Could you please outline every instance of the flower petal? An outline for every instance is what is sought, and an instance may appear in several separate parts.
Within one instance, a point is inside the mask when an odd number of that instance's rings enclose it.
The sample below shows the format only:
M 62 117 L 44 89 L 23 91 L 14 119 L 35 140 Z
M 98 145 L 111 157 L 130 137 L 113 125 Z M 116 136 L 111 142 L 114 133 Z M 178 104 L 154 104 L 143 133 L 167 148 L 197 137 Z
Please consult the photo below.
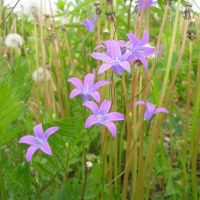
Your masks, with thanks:
M 125 61 L 126 62 L 121 62 L 120 65 L 121 67 L 130 73 L 131 70 L 129 62 Z
M 81 91 L 79 89 L 75 89 L 71 91 L 70 95 L 70 99 L 74 98 L 76 96 L 81 94 Z
M 108 113 L 111 107 L 111 102 L 107 100 L 104 100 L 100 106 L 100 112 L 101 114 L 105 114 Z
M 106 40 L 106 44 L 105 42 L 106 46 L 108 55 L 113 58 L 121 58 L 121 52 L 119 44 L 119 42 L 114 40 L 108 40 L 107 42 Z
M 105 125 L 111 133 L 114 138 L 116 135 L 116 126 L 113 122 L 109 122 L 105 121 L 107 122 L 102 122 L 101 124 Z
M 102 64 L 98 71 L 98 74 L 101 74 L 107 70 L 112 67 L 112 65 L 107 63 L 103 64 Z
M 45 142 L 45 144 L 44 142 L 40 148 L 45 154 L 51 155 L 52 153 L 52 151 L 48 143 L 49 142 Z
M 154 112 L 155 110 L 155 105 L 151 103 L 147 102 L 146 103 L 146 107 L 149 112 Z
M 44 132 L 42 126 L 42 124 L 37 124 L 39 125 L 35 125 L 33 129 L 34 133 L 35 136 L 39 138 L 44 138 L 45 137 Z
M 102 80 L 103 81 L 99 81 L 94 84 L 93 91 L 95 91 L 101 87 L 105 85 L 107 85 L 111 83 L 112 82 L 108 81 Z
M 68 82 L 71 82 L 77 89 L 81 90 L 83 88 L 83 84 L 81 80 L 77 78 L 70 78 L 69 77 Z
M 94 114 L 97 113 L 97 112 L 99 109 L 96 103 L 91 101 L 87 101 L 83 103 L 83 106 L 85 106 L 89 108 Z
M 149 112 L 151 111 L 146 110 L 144 114 L 144 118 L 145 120 L 149 120 L 154 114 L 154 112 Z
M 154 113 L 157 114 L 155 113 L 160 113 L 160 112 L 164 113 L 168 113 L 167 109 L 165 108 L 158 108 L 156 109 L 155 109 Z
M 147 104 L 143 101 L 136 101 L 134 104 L 134 106 L 144 104 L 145 105 Z
M 92 88 L 93 87 L 94 81 L 94 74 L 92 73 L 90 73 L 86 75 L 84 79 L 84 89 L 85 87 Z
M 95 91 L 97 92 L 93 92 L 89 94 L 94 98 L 92 99 L 94 99 L 98 102 L 100 102 L 100 96 L 99 92 Z
M 99 60 L 101 60 L 105 62 L 111 62 L 112 60 L 109 56 L 103 53 L 92 53 L 91 56 L 96 59 Z
M 30 146 L 27 150 L 26 155 L 26 159 L 29 163 L 31 160 L 33 155 L 38 149 L 38 148 L 34 146 Z
M 48 128 L 45 132 L 45 134 L 47 138 L 56 132 L 61 128 L 58 127 L 50 127 L 52 128 Z
M 89 116 L 85 123 L 85 128 L 89 128 L 89 127 L 98 123 L 99 123 L 99 121 L 96 117 L 95 115 L 90 115 L 92 116 Z
M 137 53 L 136 58 L 137 56 L 138 61 L 139 59 L 143 65 L 145 70 L 148 70 L 148 63 L 145 56 L 142 55 Z
M 26 136 L 21 137 L 19 141 L 19 143 L 29 144 L 30 145 L 36 145 L 37 144 L 37 140 L 34 136 L 30 135 L 26 135 Z
M 131 33 L 127 33 L 127 37 L 128 37 L 132 44 L 133 45 L 135 46 L 136 45 L 141 41 L 136 37 L 137 36 Z
M 144 32 L 142 40 L 140 40 L 139 44 L 142 45 L 144 45 L 148 43 L 149 41 L 149 34 L 148 30 L 144 30 Z
M 123 121 L 124 119 L 124 115 L 118 112 L 111 112 L 107 114 L 106 115 L 106 121 Z

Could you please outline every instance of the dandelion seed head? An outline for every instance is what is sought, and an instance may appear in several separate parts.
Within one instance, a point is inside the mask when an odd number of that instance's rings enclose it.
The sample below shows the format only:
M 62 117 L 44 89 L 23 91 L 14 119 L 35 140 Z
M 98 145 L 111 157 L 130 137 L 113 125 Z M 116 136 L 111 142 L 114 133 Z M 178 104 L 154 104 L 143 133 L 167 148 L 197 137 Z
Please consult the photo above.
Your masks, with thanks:
M 19 34 L 15 33 L 11 33 L 7 35 L 5 39 L 5 45 L 10 48 L 17 49 L 15 48 L 19 48 L 24 44 L 24 40 L 23 39 Z

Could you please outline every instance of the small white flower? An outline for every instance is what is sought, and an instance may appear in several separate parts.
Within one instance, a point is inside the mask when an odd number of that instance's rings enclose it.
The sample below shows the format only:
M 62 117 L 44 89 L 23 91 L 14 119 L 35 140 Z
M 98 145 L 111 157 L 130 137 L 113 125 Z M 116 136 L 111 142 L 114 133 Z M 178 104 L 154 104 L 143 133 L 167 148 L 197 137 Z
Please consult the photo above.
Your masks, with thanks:
M 45 68 L 45 69 L 42 67 L 40 67 L 36 69 L 32 74 L 32 76 L 33 80 L 37 82 L 37 81 L 41 82 L 45 80 L 45 77 L 47 81 L 50 80 L 51 76 L 49 70 Z M 46 74 L 46 78 L 45 76 Z
M 87 161 L 86 164 L 87 169 L 90 169 L 93 165 L 94 164 L 90 161 Z
M 23 39 L 19 34 L 15 33 L 11 33 L 7 35 L 5 39 L 5 45 L 10 48 L 18 48 L 23 45 L 24 41 Z

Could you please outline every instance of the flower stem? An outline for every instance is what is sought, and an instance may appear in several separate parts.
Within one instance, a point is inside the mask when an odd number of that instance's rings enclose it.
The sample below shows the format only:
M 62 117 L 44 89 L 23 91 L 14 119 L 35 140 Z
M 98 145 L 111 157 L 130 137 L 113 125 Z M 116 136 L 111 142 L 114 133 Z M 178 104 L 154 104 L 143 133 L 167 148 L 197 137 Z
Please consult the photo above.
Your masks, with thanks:
M 3 176 L 2 167 L 2 163 L 0 166 L 0 199 L 3 200 L 7 200 L 6 189 L 5 191 Z

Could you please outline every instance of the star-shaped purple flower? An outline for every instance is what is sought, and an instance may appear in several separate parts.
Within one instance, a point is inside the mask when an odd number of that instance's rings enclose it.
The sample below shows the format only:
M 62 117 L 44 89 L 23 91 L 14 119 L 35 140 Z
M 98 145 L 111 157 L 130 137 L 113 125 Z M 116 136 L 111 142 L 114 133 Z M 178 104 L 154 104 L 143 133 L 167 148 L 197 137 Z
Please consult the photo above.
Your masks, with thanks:
M 138 101 L 133 105 L 140 105 L 142 104 L 146 106 L 146 110 L 144 114 L 144 119 L 146 120 L 150 120 L 148 119 L 152 118 L 152 116 L 158 113 L 168 113 L 167 109 L 165 108 L 155 108 L 155 105 L 151 103 L 143 101 Z
M 111 107 L 111 102 L 107 100 L 104 100 L 100 106 L 100 107 L 94 102 L 90 101 L 84 102 L 83 105 L 89 108 L 93 113 L 86 121 L 85 126 L 85 128 L 88 128 L 92 126 L 93 125 L 102 125 L 106 126 L 111 133 L 114 138 L 116 135 L 116 127 L 114 123 L 112 122 L 116 121 L 120 121 L 124 120 L 124 115 L 118 112 L 110 112 L 109 114 L 109 111 Z
M 29 163 L 30 162 L 34 153 L 39 149 L 45 153 L 45 154 L 50 155 L 52 154 L 52 151 L 48 143 L 48 138 L 57 131 L 59 130 L 59 127 L 53 127 L 49 128 L 45 131 L 43 131 L 42 124 L 39 124 L 33 127 L 35 128 L 33 129 L 34 133 L 35 136 L 29 135 L 24 136 L 20 138 L 19 143 L 23 143 L 31 145 L 27 150 L 26 155 L 26 159 Z
M 130 73 L 131 70 L 129 62 L 127 61 L 128 55 L 126 53 L 122 55 L 122 53 L 120 47 L 120 42 L 118 41 L 113 40 L 109 40 L 105 42 L 106 50 L 107 50 L 107 54 L 103 53 L 92 53 L 91 56 L 96 59 L 98 60 L 102 60 L 104 62 L 99 69 L 98 73 L 101 74 L 110 68 L 112 68 L 115 73 L 121 75 L 123 74 L 124 70 L 128 71 Z
M 94 25 L 97 17 L 96 16 L 91 19 L 85 20 L 80 23 L 85 26 L 89 32 L 94 32 Z
M 155 0 L 138 0 L 138 10 L 140 13 L 142 9 L 147 10 L 150 6 L 156 2 Z
M 70 99 L 71 99 L 78 95 L 81 95 L 84 101 L 88 101 L 92 99 L 92 98 L 96 100 L 98 102 L 100 102 L 100 95 L 98 91 L 96 90 L 105 85 L 111 84 L 109 83 L 111 82 L 105 80 L 99 81 L 94 84 L 94 74 L 92 73 L 90 73 L 85 76 L 84 83 L 79 79 L 77 78 L 69 78 L 68 81 L 72 83 L 76 88 L 70 93 Z
M 143 37 L 140 41 L 134 34 L 128 33 L 127 35 L 130 41 L 126 45 L 126 52 L 129 53 L 128 61 L 133 62 L 137 60 L 139 60 L 144 66 L 145 70 L 149 69 L 148 68 L 148 63 L 146 57 L 149 56 L 153 55 L 155 48 L 148 45 L 149 39 L 149 34 L 147 30 L 145 30 L 144 33 Z

